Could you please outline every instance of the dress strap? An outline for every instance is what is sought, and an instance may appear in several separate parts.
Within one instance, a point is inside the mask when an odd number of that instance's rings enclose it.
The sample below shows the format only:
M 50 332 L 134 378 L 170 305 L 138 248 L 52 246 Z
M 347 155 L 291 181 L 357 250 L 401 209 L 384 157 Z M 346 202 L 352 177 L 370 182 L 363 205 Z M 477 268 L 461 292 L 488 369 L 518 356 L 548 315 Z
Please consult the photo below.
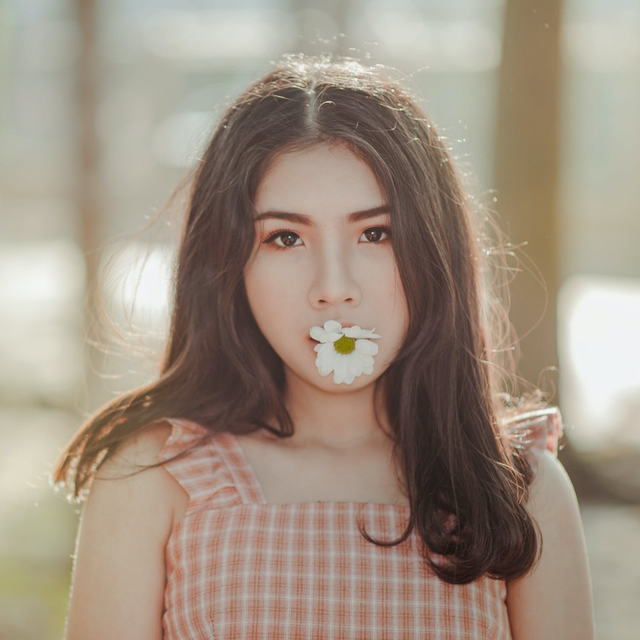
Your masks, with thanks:
M 510 418 L 503 421 L 503 430 L 506 436 L 511 440 L 513 447 L 533 456 L 538 457 L 546 449 L 551 452 L 554 457 L 558 457 L 558 444 L 565 431 L 561 413 L 558 406 L 527 412 Z
M 227 468 L 232 480 L 245 504 L 266 504 L 266 500 L 261 486 L 253 469 L 250 464 L 242 447 L 239 443 L 237 437 L 232 432 L 224 432 L 217 437 L 215 441 L 215 445 Z
M 165 463 L 164 466 L 183 488 L 190 497 L 184 519 L 208 505 L 219 507 L 226 507 L 244 503 L 242 498 L 225 464 L 213 443 L 213 439 L 222 437 L 227 434 L 218 434 L 200 444 L 183 456 Z M 174 418 L 163 418 L 172 425 L 172 430 L 159 455 L 159 460 L 164 461 L 186 450 L 200 441 L 209 431 L 203 426 L 190 420 Z

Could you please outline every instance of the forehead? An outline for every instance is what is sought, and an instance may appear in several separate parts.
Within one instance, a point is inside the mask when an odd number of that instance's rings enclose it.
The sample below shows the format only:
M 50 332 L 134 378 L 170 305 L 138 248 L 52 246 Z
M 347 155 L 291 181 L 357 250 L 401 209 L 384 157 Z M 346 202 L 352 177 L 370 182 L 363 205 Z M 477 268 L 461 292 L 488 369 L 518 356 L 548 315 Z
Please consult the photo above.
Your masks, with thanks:
M 255 199 L 255 208 L 258 213 L 270 208 L 302 212 L 325 217 L 332 212 L 340 213 L 354 211 L 381 205 L 384 201 L 382 190 L 368 165 L 343 146 L 333 147 L 326 145 L 318 145 L 306 150 L 282 153 L 274 159 L 258 187 Z

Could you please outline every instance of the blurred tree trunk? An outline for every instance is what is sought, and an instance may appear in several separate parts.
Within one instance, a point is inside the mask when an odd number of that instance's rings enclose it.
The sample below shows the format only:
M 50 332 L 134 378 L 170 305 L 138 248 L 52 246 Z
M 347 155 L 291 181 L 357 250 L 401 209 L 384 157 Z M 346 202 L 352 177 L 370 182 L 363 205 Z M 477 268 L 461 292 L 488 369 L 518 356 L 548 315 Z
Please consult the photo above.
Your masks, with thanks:
M 99 372 L 104 371 L 102 354 L 94 348 L 94 344 L 101 343 L 101 332 L 96 320 L 98 269 L 100 242 L 99 161 L 99 146 L 96 129 L 97 95 L 98 76 L 96 7 L 95 0 L 76 0 L 75 6 L 80 45 L 76 74 L 76 127 L 77 155 L 75 198 L 78 215 L 79 240 L 85 257 L 86 271 L 86 284 L 83 314 L 83 334 L 85 361 L 84 367 L 86 402 L 80 409 L 92 413 L 103 400 L 104 388 L 99 386 Z
M 546 376 L 541 385 L 540 377 L 546 367 L 557 366 L 557 298 L 560 281 L 560 229 L 561 113 L 561 20 L 563 4 L 560 0 L 507 0 L 504 27 L 502 64 L 500 71 L 495 171 L 499 218 L 505 224 L 519 262 L 510 257 L 509 264 L 520 268 L 510 288 L 511 303 L 510 317 L 518 334 L 522 358 L 516 373 L 545 390 L 554 390 L 556 375 Z M 572 445 L 570 432 L 566 432 L 558 457 L 568 471 L 580 499 L 637 501 L 640 494 L 631 469 L 638 468 L 635 456 L 589 455 Z M 529 243 L 521 249 L 517 246 L 524 242 Z M 560 399 L 552 398 L 553 403 L 560 404 Z M 545 289 L 538 281 L 542 277 Z
M 509 258 L 509 266 L 520 268 L 510 288 L 511 303 L 510 316 L 518 335 L 522 357 L 517 373 L 538 386 L 541 374 L 545 374 L 542 389 L 555 389 L 556 376 L 542 371 L 549 366 L 557 367 L 556 301 L 559 285 L 559 238 L 560 106 L 561 62 L 560 43 L 562 0 L 507 0 L 504 26 L 502 63 L 500 71 L 495 169 L 495 181 L 499 217 L 515 247 L 516 258 Z M 524 241 L 527 245 L 517 248 Z

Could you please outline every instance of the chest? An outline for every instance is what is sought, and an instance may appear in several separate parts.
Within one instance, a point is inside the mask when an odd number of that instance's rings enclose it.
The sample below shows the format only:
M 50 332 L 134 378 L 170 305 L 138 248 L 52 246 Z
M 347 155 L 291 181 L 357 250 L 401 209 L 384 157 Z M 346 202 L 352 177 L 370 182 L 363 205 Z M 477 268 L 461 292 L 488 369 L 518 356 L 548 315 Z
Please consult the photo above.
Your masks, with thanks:
M 486 578 L 467 585 L 451 585 L 440 581 L 424 560 L 424 547 L 415 529 L 401 544 L 386 546 L 369 543 L 362 531 L 378 541 L 390 543 L 402 535 L 410 517 L 410 509 L 387 500 L 398 488 L 392 463 L 373 452 L 363 456 L 283 455 L 224 434 L 194 451 L 191 457 L 169 463 L 171 473 L 192 498 L 193 510 L 174 527 L 165 549 L 167 575 L 163 616 L 164 637 L 173 640 L 225 639 L 254 637 L 277 638 L 422 638 L 426 635 L 433 640 L 510 639 L 505 597 L 506 584 Z M 283 492 L 286 484 L 298 485 L 295 490 Z M 300 478 L 312 479 L 301 486 Z M 261 501 L 258 488 L 265 490 Z
M 357 455 L 331 453 L 315 451 L 286 451 L 251 435 L 241 436 L 236 434 L 235 440 L 241 454 L 244 468 L 261 488 L 268 505 L 285 505 L 293 503 L 334 502 L 356 502 L 409 507 L 409 501 L 404 492 L 395 470 L 390 451 L 363 452 Z M 175 524 L 179 522 L 187 512 L 189 501 L 187 493 L 177 487 L 173 507 Z
M 484 578 L 469 585 L 451 585 L 440 581 L 423 560 L 415 532 L 400 545 L 385 547 L 367 542 L 358 529 L 359 521 L 374 539 L 390 541 L 398 537 L 405 527 L 408 511 L 396 506 L 368 504 L 361 508 L 352 503 L 261 504 L 236 502 L 231 508 L 206 508 L 187 519 L 168 545 L 164 619 L 165 637 L 174 640 L 253 638 L 329 638 L 336 640 L 375 638 L 430 638 L 434 640 L 510 640 L 504 583 Z
M 325 501 L 368 502 L 409 506 L 408 500 L 404 495 L 392 461 L 390 451 L 365 451 L 355 454 L 351 452 L 340 453 L 315 450 L 305 450 L 287 451 L 249 436 L 236 436 L 248 466 L 260 485 L 268 504 L 280 504 Z

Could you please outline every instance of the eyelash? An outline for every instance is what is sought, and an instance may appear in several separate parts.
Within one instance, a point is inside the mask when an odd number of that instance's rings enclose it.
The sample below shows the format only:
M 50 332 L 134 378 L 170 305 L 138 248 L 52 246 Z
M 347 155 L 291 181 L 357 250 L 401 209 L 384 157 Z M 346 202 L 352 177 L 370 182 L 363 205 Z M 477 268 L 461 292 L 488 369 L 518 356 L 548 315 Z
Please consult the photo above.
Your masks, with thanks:
M 271 244 L 279 236 L 286 234 L 294 235 L 300 237 L 299 235 L 292 231 L 287 229 L 279 229 L 270 234 L 266 239 L 261 242 L 264 244 Z M 390 238 L 391 232 L 390 227 L 386 226 L 375 226 L 367 229 L 362 233 L 375 229 L 382 229 Z M 290 249 L 297 248 L 294 246 L 279 246 L 274 243 L 274 248 L 278 250 Z M 376 242 L 367 242 L 364 244 L 380 244 L 386 241 L 384 240 L 380 240 Z

